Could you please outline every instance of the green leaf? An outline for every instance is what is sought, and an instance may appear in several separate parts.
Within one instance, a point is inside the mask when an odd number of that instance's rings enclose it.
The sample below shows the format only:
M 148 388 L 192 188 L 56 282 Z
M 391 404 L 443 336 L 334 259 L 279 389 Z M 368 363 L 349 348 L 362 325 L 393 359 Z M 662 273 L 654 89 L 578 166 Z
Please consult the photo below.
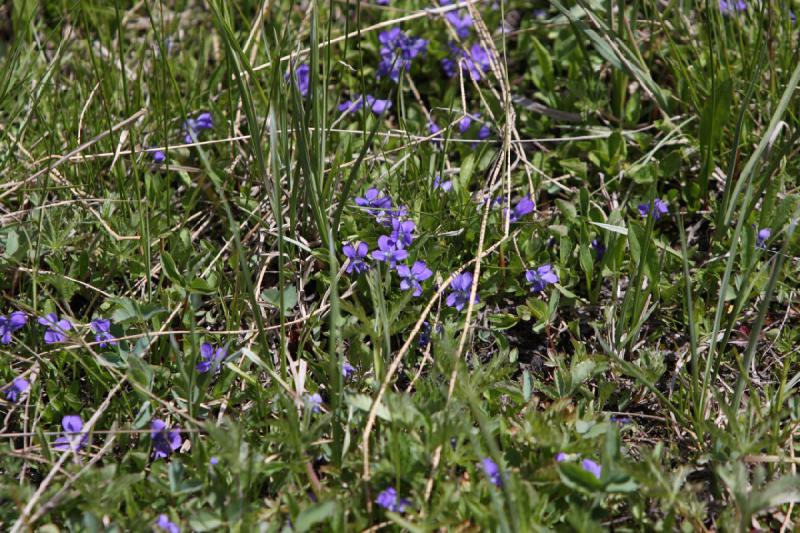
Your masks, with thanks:
M 311 506 L 303 510 L 297 517 L 294 522 L 295 530 L 300 533 L 310 530 L 314 526 L 333 517 L 337 510 L 337 506 L 336 502 L 328 500 Z
M 293 285 L 288 285 L 284 287 L 283 295 L 284 303 L 284 312 L 291 310 L 297 305 L 297 288 Z M 262 299 L 274 307 L 278 308 L 280 304 L 280 291 L 276 288 L 269 288 L 262 291 L 261 296 Z
M 174 260 L 168 252 L 164 251 L 161 255 L 162 268 L 167 277 L 175 283 L 179 285 L 183 285 L 183 278 L 179 272 L 174 261 Z

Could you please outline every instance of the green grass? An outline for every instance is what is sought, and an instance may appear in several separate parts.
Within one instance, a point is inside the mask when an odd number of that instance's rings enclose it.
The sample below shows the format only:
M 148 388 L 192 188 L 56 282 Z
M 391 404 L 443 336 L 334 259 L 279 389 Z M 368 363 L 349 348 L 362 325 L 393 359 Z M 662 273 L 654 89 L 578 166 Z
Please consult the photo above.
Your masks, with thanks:
M 14 0 L 0 9 L 0 315 L 23 310 L 29 319 L 0 350 L 0 529 L 11 531 L 149 531 L 163 513 L 183 530 L 411 531 L 788 530 L 797 522 L 796 427 L 800 424 L 797 283 L 799 35 L 787 2 L 747 2 L 747 11 L 722 13 L 717 2 L 474 2 L 468 10 L 476 21 L 464 43 L 493 48 L 498 55 L 479 80 L 447 76 L 442 63 L 456 34 L 442 16 L 455 8 L 414 0 L 392 0 L 387 7 L 352 2 L 120 2 Z M 375 260 L 364 274 L 348 273 L 342 244 L 364 240 L 372 251 L 388 229 L 353 201 L 373 186 L 390 196 L 416 225 L 408 261 L 424 260 L 433 273 L 418 298 L 400 288 L 398 274 Z M 429 44 L 398 82 L 378 77 L 381 32 L 396 26 Z M 78 453 L 54 448 L 65 415 L 81 415 L 89 440 Z M 156 418 L 181 429 L 182 448 L 156 459 L 149 428 Z M 478 301 L 458 311 L 446 304 L 456 273 L 476 274 Z M 37 319 L 51 312 L 74 324 L 63 343 L 46 344 Z M 336 107 L 362 93 L 393 102 L 382 117 L 363 109 L 344 115 Z M 560 281 L 532 293 L 524 271 L 551 263 Z M 197 373 L 205 342 L 228 351 L 219 372 Z M 100 347 L 89 327 L 98 316 L 110 319 L 118 345 Z M 390 485 L 409 503 L 401 514 L 384 510 L 375 500 Z M 184 120 L 210 112 L 214 125 L 184 142 Z M 511 223 L 503 210 L 529 194 L 537 209 Z M 16 402 L 6 400 L 7 387 L 20 375 L 31 384 Z M 311 67 L 307 96 L 291 80 L 302 63 Z M 496 487 L 480 465 L 488 457 L 499 466 L 503 483 Z M 639 216 L 658 199 L 669 205 L 662 218 Z M 584 458 L 602 465 L 599 479 L 581 466 Z M 165 147 L 166 162 L 154 163 L 152 147 Z M 435 177 L 453 182 L 449 192 L 434 188 Z M 465 133 L 459 128 L 462 117 L 479 115 Z M 489 138 L 475 141 L 483 123 L 491 127 Z M 323 401 L 318 413 L 308 399 L 315 392 Z

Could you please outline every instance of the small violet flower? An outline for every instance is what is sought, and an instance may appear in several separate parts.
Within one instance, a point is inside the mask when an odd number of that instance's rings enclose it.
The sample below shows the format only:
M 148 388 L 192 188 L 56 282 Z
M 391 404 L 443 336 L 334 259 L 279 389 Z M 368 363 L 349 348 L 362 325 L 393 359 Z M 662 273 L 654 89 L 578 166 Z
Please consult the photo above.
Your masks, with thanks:
M 301 96 L 306 97 L 308 93 L 309 89 L 310 79 L 310 68 L 308 64 L 302 63 L 295 70 L 295 76 L 296 84 L 301 95 Z
M 558 275 L 554 272 L 550 264 L 545 264 L 534 270 L 528 270 L 525 274 L 526 279 L 531 285 L 531 292 L 539 292 L 545 289 L 545 287 L 551 284 L 557 283 L 559 279 Z
M 351 375 L 356 372 L 356 369 L 349 361 L 345 360 L 342 365 L 342 374 L 344 378 L 348 378 Z
M 352 244 L 345 244 L 342 249 L 343 253 L 348 259 L 345 270 L 348 274 L 352 274 L 354 270 L 356 274 L 361 274 L 369 270 L 369 265 L 363 261 L 368 256 L 368 245 L 364 242 L 358 242 L 355 246 Z
M 27 322 L 27 315 L 21 311 L 15 311 L 6 316 L 8 317 L 0 315 L 0 344 L 9 344 L 12 339 L 12 334 L 22 328 Z
M 454 28 L 459 38 L 464 39 L 468 37 L 473 24 L 473 19 L 468 13 L 461 17 L 457 12 L 451 11 L 445 15 L 446 18 Z
M 209 460 L 209 464 L 212 466 L 216 466 L 219 462 L 219 460 L 217 456 L 211 456 Z
M 535 207 L 535 202 L 529 197 L 531 196 L 526 195 L 518 201 L 511 211 L 510 218 L 510 222 L 514 223 L 520 220 L 524 216 L 534 211 Z
M 419 297 L 422 293 L 422 289 L 421 282 L 431 277 L 433 273 L 426 265 L 425 261 L 416 261 L 410 268 L 403 264 L 397 265 L 397 273 L 402 279 L 400 285 L 401 290 L 408 290 L 413 288 L 412 296 Z
M 154 525 L 154 527 L 161 531 L 168 533 L 180 533 L 180 529 L 178 525 L 170 521 L 168 514 L 160 514 L 157 520 Z
M 653 218 L 658 221 L 663 215 L 668 213 L 668 204 L 664 201 L 658 198 L 654 200 L 653 204 L 655 208 L 653 214 Z M 640 214 L 643 218 L 647 216 L 650 212 L 650 207 L 651 207 L 649 203 L 643 203 L 638 205 L 638 210 Z
M 348 100 L 339 105 L 337 109 L 345 114 L 359 110 L 364 106 L 365 99 L 368 109 L 375 115 L 379 116 L 391 108 L 392 104 L 391 100 L 385 99 L 379 99 L 367 94 L 366 99 L 359 95 L 352 100 Z
M 398 262 L 404 260 L 408 257 L 408 252 L 399 245 L 401 244 L 388 236 L 385 235 L 378 238 L 378 250 L 373 251 L 371 255 L 373 259 L 384 262 L 387 262 L 391 268 L 395 268 L 397 263 Z
M 59 320 L 57 315 L 54 313 L 50 313 L 43 317 L 38 318 L 38 324 L 49 327 L 48 328 L 45 333 L 44 338 L 45 343 L 50 344 L 62 342 L 66 339 L 66 332 L 72 329 L 72 323 L 65 319 Z
M 397 245 L 403 248 L 410 246 L 412 243 L 414 238 L 413 233 L 415 229 L 415 223 L 411 220 L 402 221 L 398 218 L 394 218 L 391 220 L 392 228 L 391 239 L 400 244 Z
M 378 496 L 375 501 L 376 504 L 388 511 L 402 514 L 411 503 L 409 499 L 398 499 L 398 495 L 396 491 L 393 487 L 389 487 L 381 492 Z
M 379 37 L 381 61 L 378 66 L 378 78 L 388 77 L 398 84 L 401 73 L 409 70 L 412 59 L 426 52 L 428 40 L 408 36 L 398 27 L 379 33 Z
M 435 190 L 440 190 L 444 192 L 449 192 L 452 188 L 452 182 L 453 181 L 449 180 L 442 182 L 440 176 L 438 175 L 434 177 L 433 188 Z
M 366 191 L 363 197 L 359 197 L 355 198 L 356 205 L 367 208 L 367 212 L 374 216 L 379 216 L 385 214 L 388 210 L 392 208 L 392 200 L 387 196 L 381 196 L 381 192 L 375 188 L 371 188 Z
M 771 234 L 771 230 L 768 228 L 763 228 L 758 231 L 757 236 L 756 245 L 758 248 L 765 249 L 766 247 L 765 242 L 770 238 Z
M 213 128 L 213 119 L 211 113 L 205 112 L 198 115 L 196 119 L 188 118 L 184 125 L 185 136 L 184 140 L 186 144 L 190 144 L 198 137 L 200 132 L 204 130 Z
M 492 459 L 487 457 L 482 460 L 481 465 L 483 469 L 485 474 L 489 479 L 491 483 L 498 487 L 502 486 L 502 478 L 500 470 L 498 466 Z
M 597 261 L 600 261 L 603 257 L 606 251 L 606 247 L 602 240 L 595 239 L 591 241 L 591 247 L 595 250 L 596 256 Z
M 169 430 L 166 423 L 162 419 L 154 419 L 151 425 L 151 438 L 153 446 L 153 455 L 154 459 L 166 458 L 181 447 L 183 441 L 180 434 L 180 430 L 176 428 Z
M 747 4 L 742 0 L 719 0 L 719 7 L 721 12 L 725 15 L 732 14 L 736 12 L 745 11 L 747 8 Z
M 315 393 L 313 394 L 306 394 L 305 399 L 306 403 L 310 408 L 312 413 L 321 413 L 321 406 L 323 402 L 320 393 Z
M 67 415 L 62 418 L 62 424 L 64 435 L 54 441 L 53 448 L 59 451 L 67 451 L 71 449 L 78 452 L 86 443 L 89 437 L 86 433 L 82 433 L 83 427 L 83 421 L 79 415 Z
M 115 338 L 110 332 L 110 328 L 111 324 L 110 320 L 99 318 L 91 321 L 90 324 L 91 329 L 95 332 L 95 340 L 100 343 L 99 345 L 102 349 L 110 345 L 114 346 L 118 343 Z
M 16 403 L 22 394 L 30 388 L 30 384 L 24 377 L 17 377 L 12 382 L 4 391 L 6 400 L 12 403 Z
M 473 283 L 473 275 L 469 272 L 465 272 L 456 276 L 451 283 L 451 290 L 446 299 L 446 304 L 450 307 L 454 307 L 457 311 L 461 311 L 468 303 Z M 474 303 L 481 301 L 476 292 Z
M 166 159 L 166 154 L 164 151 L 160 150 L 150 150 L 148 151 L 152 153 L 152 158 L 153 162 L 158 164 L 163 163 Z
M 221 347 L 216 349 L 209 343 L 206 342 L 201 344 L 200 350 L 201 360 L 196 366 L 196 370 L 200 373 L 206 373 L 213 369 L 217 372 L 220 372 L 222 362 L 227 356 L 227 350 Z
M 581 467 L 586 471 L 594 475 L 599 480 L 601 476 L 601 471 L 602 469 L 600 465 L 590 459 L 584 459 L 581 463 Z
M 559 452 L 555 457 L 556 462 L 560 462 L 559 463 L 564 461 L 568 458 L 566 453 L 564 452 Z

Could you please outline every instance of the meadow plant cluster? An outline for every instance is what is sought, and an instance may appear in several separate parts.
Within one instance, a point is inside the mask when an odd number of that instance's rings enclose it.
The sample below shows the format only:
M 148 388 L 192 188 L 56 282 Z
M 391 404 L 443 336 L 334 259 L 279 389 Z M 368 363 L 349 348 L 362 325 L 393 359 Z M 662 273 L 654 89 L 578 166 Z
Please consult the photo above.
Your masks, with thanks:
M 14 2 L 0 9 L 0 434 L 0 529 L 11 531 L 413 531 L 788 530 L 796 526 L 800 477 L 795 474 L 800 381 L 797 241 L 800 116 L 798 35 L 792 2 L 616 3 L 509 0 L 468 0 L 117 2 L 110 6 L 79 2 Z

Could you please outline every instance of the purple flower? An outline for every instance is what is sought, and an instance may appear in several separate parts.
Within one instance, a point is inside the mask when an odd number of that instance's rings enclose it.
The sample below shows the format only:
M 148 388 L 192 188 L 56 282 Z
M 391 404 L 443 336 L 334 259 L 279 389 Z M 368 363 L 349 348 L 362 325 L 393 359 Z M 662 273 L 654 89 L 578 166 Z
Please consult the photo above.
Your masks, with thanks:
M 600 261 L 604 255 L 606 251 L 606 247 L 602 241 L 597 239 L 591 240 L 591 247 L 595 250 L 596 256 L 597 261 Z
M 614 422 L 620 425 L 625 425 L 630 424 L 632 423 L 632 419 L 630 417 L 624 416 L 611 416 L 610 419 L 611 422 Z
M 216 466 L 219 462 L 219 460 L 217 456 L 211 456 L 209 460 L 210 465 L 212 466 Z
M 101 318 L 99 319 L 95 319 L 90 322 L 90 327 L 95 333 L 95 340 L 100 343 L 99 345 L 102 349 L 109 345 L 116 345 L 117 343 L 116 339 L 110 332 L 110 328 L 111 324 L 110 320 Z
M 363 261 L 367 257 L 368 251 L 368 245 L 364 242 L 359 242 L 354 246 L 351 244 L 347 244 L 343 246 L 343 254 L 349 259 L 345 270 L 350 275 L 354 270 L 357 274 L 361 274 L 369 270 L 369 265 Z
M 534 211 L 535 207 L 535 202 L 530 198 L 531 197 L 527 195 L 520 199 L 517 203 L 512 209 L 509 221 L 513 223 L 519 221 L 520 218 Z
M 45 316 L 38 319 L 38 323 L 48 327 L 44 336 L 45 343 L 49 344 L 61 342 L 66 339 L 66 331 L 72 330 L 72 323 L 65 319 L 59 320 L 57 315 L 54 313 L 50 313 Z
M 404 264 L 397 265 L 397 273 L 402 279 L 400 285 L 401 290 L 408 290 L 413 288 L 412 296 L 419 297 L 422 293 L 422 289 L 421 282 L 431 277 L 433 273 L 426 265 L 425 261 L 416 261 L 410 268 Z
M 414 238 L 413 233 L 415 229 L 415 223 L 411 220 L 407 220 L 403 221 L 398 218 L 392 218 L 391 221 L 392 226 L 391 239 L 398 243 L 398 246 L 404 248 L 410 246 Z
M 351 375 L 356 372 L 356 369 L 349 361 L 345 360 L 342 365 L 342 373 L 344 378 L 347 378 Z
M 363 197 L 356 197 L 355 202 L 358 206 L 368 208 L 367 212 L 374 216 L 379 216 L 383 214 L 388 210 L 392 208 L 392 200 L 387 196 L 381 196 L 381 192 L 375 188 L 369 188 Z
M 766 241 L 770 238 L 771 234 L 771 230 L 768 228 L 763 228 L 758 231 L 757 235 L 756 246 L 759 248 L 765 249 L 766 245 L 765 246 Z
M 653 218 L 658 221 L 663 215 L 668 213 L 668 204 L 664 201 L 658 198 L 653 201 L 655 208 L 653 214 Z M 643 203 L 638 206 L 638 210 L 641 216 L 645 217 L 649 214 L 650 210 L 650 203 Z
M 27 322 L 27 315 L 21 311 L 13 311 L 8 317 L 0 315 L 0 344 L 9 344 L 12 339 L 12 334 L 22 328 Z
M 476 81 L 480 81 L 485 73 L 491 68 L 491 56 L 489 51 L 479 44 L 473 44 L 468 51 L 462 49 L 456 46 L 451 43 L 451 57 L 442 59 L 442 65 L 445 72 L 448 77 L 454 77 L 457 72 L 457 67 L 465 68 L 472 80 Z
M 186 144 L 192 143 L 199 135 L 202 130 L 213 128 L 213 119 L 211 113 L 205 112 L 198 115 L 196 119 L 188 118 L 184 124 L 184 129 L 185 135 L 184 140 Z
M 586 471 L 594 475 L 599 480 L 601 476 L 601 471 L 602 469 L 600 465 L 590 459 L 584 459 L 581 463 L 581 467 Z
M 454 28 L 459 38 L 464 39 L 468 37 L 473 24 L 473 19 L 468 13 L 461 17 L 456 11 L 451 11 L 445 15 L 446 18 Z
M 483 124 L 479 130 L 478 133 L 478 140 L 484 140 L 490 136 L 491 134 L 491 129 L 488 124 Z
M 167 429 L 167 424 L 163 420 L 155 419 L 151 425 L 151 438 L 153 446 L 153 455 L 154 459 L 167 458 L 173 452 L 177 450 L 181 447 L 183 441 L 180 434 L 180 430 L 177 428 L 171 430 Z
M 5 399 L 12 403 L 16 403 L 22 394 L 29 389 L 30 385 L 26 379 L 22 377 L 16 377 L 12 382 L 5 390 Z
M 408 256 L 407 250 L 403 249 L 398 242 L 388 236 L 385 235 L 378 238 L 378 250 L 373 251 L 371 255 L 373 259 L 389 263 L 391 269 L 395 267 L 398 261 L 405 260 Z
M 453 181 L 449 180 L 442 182 L 440 176 L 436 175 L 434 179 L 433 186 L 433 190 L 440 190 L 444 192 L 449 192 L 452 188 L 452 182 Z
M 380 99 L 376 98 L 371 95 L 367 95 L 366 100 L 369 107 L 373 114 L 378 115 L 382 115 L 386 111 L 392 107 L 392 102 L 387 99 Z
M 482 460 L 481 465 L 483 469 L 485 474 L 489 479 L 491 483 L 498 487 L 502 486 L 502 478 L 500 470 L 498 466 L 492 459 L 487 457 Z
M 169 533 L 180 533 L 180 529 L 178 525 L 170 521 L 167 514 L 160 514 L 157 520 L 153 526 L 161 531 Z
M 446 304 L 450 307 L 454 307 L 457 311 L 461 311 L 468 303 L 473 283 L 473 277 L 471 272 L 465 272 L 456 276 L 451 283 L 451 290 L 446 299 Z M 474 303 L 481 301 L 476 292 Z
M 398 499 L 398 495 L 396 491 L 393 487 L 389 487 L 381 492 L 376 499 L 375 503 L 388 511 L 402 514 L 411 503 L 409 499 Z
M 83 421 L 79 415 L 67 415 L 62 418 L 62 424 L 64 435 L 54 441 L 53 448 L 59 451 L 67 451 L 71 449 L 75 451 L 79 450 L 84 446 L 88 439 L 88 434 L 82 433 L 83 427 Z
M 321 413 L 321 406 L 323 402 L 321 395 L 318 392 L 313 394 L 306 394 L 305 399 L 306 403 L 310 408 L 312 413 Z
M 738 11 L 745 11 L 747 8 L 747 4 L 742 0 L 719 0 L 719 6 L 720 10 L 724 15 L 728 15 Z
M 556 462 L 560 462 L 559 463 L 564 461 L 567 460 L 567 454 L 563 452 L 559 452 L 555 457 Z
M 310 76 L 310 68 L 308 64 L 302 63 L 295 70 L 295 78 L 298 90 L 303 97 L 307 96 L 309 90 Z
M 548 285 L 556 283 L 559 281 L 559 277 L 553 270 L 551 264 L 545 264 L 534 270 L 526 271 L 525 277 L 531 285 L 531 292 L 540 292 Z
M 166 159 L 166 154 L 164 151 L 160 150 L 148 150 L 148 152 L 152 153 L 152 158 L 154 163 L 163 163 Z
M 408 70 L 413 59 L 420 55 L 425 53 L 427 46 L 427 40 L 408 36 L 401 31 L 398 26 L 389 30 L 380 33 L 378 38 L 380 45 L 381 60 L 378 66 L 378 77 L 388 77 L 398 83 L 401 73 Z
M 196 366 L 196 370 L 200 373 L 206 373 L 213 368 L 216 372 L 220 372 L 221 363 L 227 356 L 227 350 L 221 347 L 215 350 L 210 343 L 205 342 L 201 344 L 200 350 L 201 360 Z
M 459 130 L 461 134 L 462 134 L 466 133 L 469 129 L 472 123 L 473 118 L 468 115 L 465 115 L 459 122 Z

